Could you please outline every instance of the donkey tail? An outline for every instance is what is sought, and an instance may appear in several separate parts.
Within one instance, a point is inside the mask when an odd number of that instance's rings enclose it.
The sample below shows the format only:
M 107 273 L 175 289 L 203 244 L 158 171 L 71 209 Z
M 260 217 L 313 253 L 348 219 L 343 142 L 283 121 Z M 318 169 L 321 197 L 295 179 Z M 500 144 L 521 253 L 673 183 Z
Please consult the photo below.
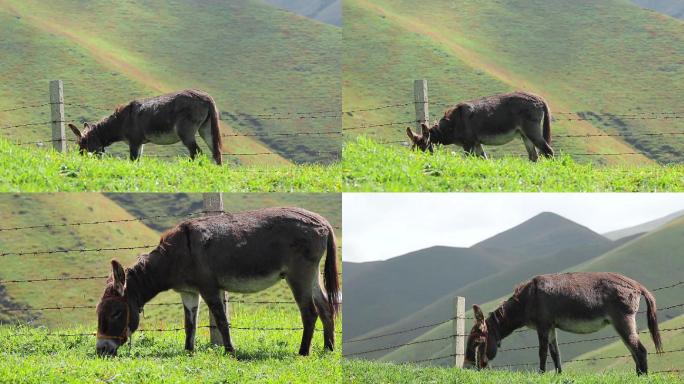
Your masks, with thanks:
M 546 101 L 543 101 L 544 120 L 543 123 L 543 137 L 547 144 L 551 145 L 551 132 L 550 121 L 551 117 L 550 114 L 550 110 Z
M 324 268 L 324 284 L 327 296 L 328 303 L 330 306 L 333 316 L 339 313 L 339 309 L 340 305 L 339 300 L 340 291 L 339 278 L 337 263 L 337 247 L 333 228 L 328 224 L 329 233 L 328 234 L 326 258 Z
M 211 102 L 210 115 L 212 143 L 212 151 L 214 159 L 217 165 L 222 165 L 222 139 L 220 131 L 219 120 L 219 115 L 218 110 L 216 104 L 213 99 L 210 99 Z
M 659 331 L 657 318 L 656 311 L 656 302 L 654 296 L 643 286 L 641 292 L 645 299 L 647 306 L 647 320 L 648 328 L 655 345 L 656 350 L 659 354 L 663 352 L 662 342 L 661 337 Z

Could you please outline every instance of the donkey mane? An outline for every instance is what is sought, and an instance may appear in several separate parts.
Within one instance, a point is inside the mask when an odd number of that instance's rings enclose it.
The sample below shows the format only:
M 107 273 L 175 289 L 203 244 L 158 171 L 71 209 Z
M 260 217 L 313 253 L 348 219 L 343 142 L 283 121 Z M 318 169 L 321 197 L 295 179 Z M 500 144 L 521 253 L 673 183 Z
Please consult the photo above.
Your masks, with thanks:
M 493 329 L 497 336 L 498 341 L 508 336 L 517 328 L 522 325 L 524 313 L 523 303 L 521 301 L 521 297 L 524 292 L 532 282 L 532 280 L 516 285 L 513 295 L 505 301 L 498 307 L 494 311 L 490 313 L 487 319 L 487 325 L 489 329 Z
M 131 103 L 118 105 L 112 114 L 103 118 L 99 121 L 91 125 L 92 128 L 84 133 L 84 136 L 95 135 L 100 141 L 103 146 L 107 146 L 120 139 L 120 129 L 119 129 L 123 122 L 130 112 Z

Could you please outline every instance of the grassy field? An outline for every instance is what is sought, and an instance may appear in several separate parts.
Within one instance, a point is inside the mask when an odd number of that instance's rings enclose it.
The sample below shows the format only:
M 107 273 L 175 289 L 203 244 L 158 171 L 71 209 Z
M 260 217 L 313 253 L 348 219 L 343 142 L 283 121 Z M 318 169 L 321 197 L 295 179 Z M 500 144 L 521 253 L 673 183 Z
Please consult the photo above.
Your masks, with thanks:
M 345 25 L 344 29 L 343 82 L 344 110 L 413 102 L 413 79 L 428 79 L 431 120 L 439 118 L 446 107 L 460 101 L 515 89 L 527 90 L 545 96 L 557 121 L 552 123 L 552 135 L 607 133 L 624 137 L 603 136 L 589 139 L 578 137 L 556 137 L 554 146 L 569 153 L 608 153 L 645 152 L 649 157 L 635 155 L 598 157 L 607 162 L 646 164 L 654 160 L 663 163 L 683 161 L 684 135 L 651 136 L 639 134 L 681 131 L 683 119 L 666 117 L 677 111 L 684 93 L 672 84 L 681 84 L 684 40 L 680 21 L 638 7 L 625 0 L 610 0 L 598 2 L 538 1 L 506 0 L 502 1 L 436 0 L 425 2 L 417 13 L 414 2 L 407 0 L 352 0 L 344 2 Z M 354 112 L 344 115 L 344 126 L 348 127 L 414 120 L 413 104 L 397 107 Z M 403 124 L 347 130 L 349 137 L 361 133 L 385 140 L 405 139 Z M 495 152 L 519 149 L 519 142 L 491 150 Z
M 340 166 L 336 164 L 321 165 L 315 164 L 287 165 L 216 166 L 210 159 L 203 157 L 193 162 L 187 156 L 179 155 L 178 159 L 169 161 L 143 156 L 139 162 L 132 162 L 126 159 L 108 158 L 100 159 L 88 156 L 80 156 L 77 151 L 62 154 L 49 150 L 28 148 L 11 144 L 6 140 L 0 139 L 0 191 L 9 192 L 105 191 L 184 192 L 216 191 L 229 192 L 329 192 L 340 191 Z
M 340 126 L 340 75 L 339 62 L 340 28 L 303 17 L 254 0 L 194 2 L 174 1 L 123 2 L 62 0 L 50 2 L 2 0 L 0 4 L 0 30 L 5 38 L 0 48 L 3 59 L 0 65 L 0 110 L 48 102 L 48 81 L 58 79 L 64 80 L 66 120 L 76 122 L 95 121 L 113 112 L 116 106 L 136 98 L 148 97 L 186 88 L 201 88 L 213 96 L 222 114 L 222 134 L 243 136 L 225 137 L 225 148 L 229 153 L 274 152 L 278 155 L 234 158 L 239 163 L 280 165 L 290 162 L 332 162 L 336 157 L 316 151 L 334 151 L 340 148 L 341 134 L 287 136 L 292 133 L 330 131 Z M 1 112 L 2 126 L 51 120 L 48 106 Z M 3 130 L 0 136 L 22 141 L 43 140 L 50 137 L 49 125 L 37 125 L 16 129 Z M 331 111 L 317 116 L 338 116 L 302 119 L 293 117 L 292 112 Z M 159 154 L 184 153 L 181 145 L 153 148 Z M 115 145 L 113 151 L 126 152 L 123 146 Z
M 342 359 L 343 382 L 352 384 L 363 383 L 383 384 L 388 383 L 461 383 L 466 384 L 507 383 L 582 384 L 613 384 L 646 383 L 652 384 L 667 383 L 683 383 L 684 379 L 673 374 L 654 374 L 640 378 L 633 374 L 617 374 L 613 373 L 605 374 L 571 374 L 565 373 L 558 375 L 549 373 L 541 375 L 533 372 L 483 371 L 458 370 L 452 368 L 430 367 L 423 367 L 407 364 L 401 365 L 360 361 L 351 361 Z
M 239 383 L 251 382 L 266 383 L 286 383 L 339 382 L 342 370 L 340 364 L 340 334 L 337 335 L 337 347 L 335 352 L 323 351 L 322 330 L 315 333 L 310 357 L 297 356 L 302 331 L 233 330 L 231 335 L 237 352 L 237 358 L 225 355 L 222 347 L 212 347 L 208 342 L 208 328 L 198 329 L 196 352 L 189 356 L 184 349 L 184 332 L 137 332 L 132 336 L 132 347 L 125 346 L 120 348 L 118 357 L 111 359 L 96 358 L 94 336 L 57 337 L 53 334 L 73 334 L 94 332 L 94 325 L 87 327 L 63 329 L 56 331 L 25 326 L 0 326 L 0 381 L 17 383 L 58 382 L 81 383 L 101 382 L 132 383 L 136 382 L 157 383 L 204 382 Z M 277 327 L 301 327 L 297 310 L 281 310 L 277 308 L 263 308 L 255 310 L 238 310 L 233 312 L 232 325 L 238 327 L 272 328 Z M 168 322 L 158 329 L 172 329 L 183 326 L 175 322 Z M 148 320 L 142 318 L 141 329 L 153 329 Z M 175 318 L 181 319 L 180 311 Z M 317 328 L 323 327 L 319 321 Z
M 526 157 L 496 157 L 486 160 L 465 156 L 459 148 L 441 147 L 434 154 L 415 152 L 403 147 L 382 145 L 367 137 L 360 137 L 344 145 L 342 171 L 343 190 L 372 192 L 379 191 L 431 191 L 444 192 L 448 191 L 513 192 L 569 192 L 574 191 L 597 192 L 622 191 L 628 192 L 647 191 L 656 192 L 684 190 L 684 165 L 663 166 L 657 165 L 605 165 L 589 163 L 578 163 L 561 151 L 555 160 L 541 160 L 537 163 L 530 163 Z

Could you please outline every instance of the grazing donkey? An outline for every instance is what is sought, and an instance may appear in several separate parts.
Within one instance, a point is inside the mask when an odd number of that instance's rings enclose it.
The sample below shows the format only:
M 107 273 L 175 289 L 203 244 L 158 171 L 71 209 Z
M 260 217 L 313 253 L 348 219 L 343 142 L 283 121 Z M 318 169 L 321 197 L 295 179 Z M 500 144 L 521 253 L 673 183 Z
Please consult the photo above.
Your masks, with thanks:
M 84 123 L 84 131 L 80 132 L 76 126 L 69 124 L 70 128 L 76 136 L 81 153 L 87 152 L 100 154 L 104 152 L 106 147 L 116 142 L 123 141 L 129 143 L 130 159 L 135 161 L 142 154 L 143 144 L 148 143 L 163 145 L 175 144 L 181 140 L 188 149 L 193 160 L 201 151 L 195 139 L 197 131 L 211 150 L 216 164 L 222 164 L 221 150 L 222 144 L 217 107 L 212 97 L 206 93 L 198 90 L 185 90 L 153 98 L 132 101 L 125 105 L 119 106 L 113 114 L 94 124 Z
M 636 281 L 616 273 L 592 273 L 588 272 L 541 275 L 516 287 L 514 294 L 486 318 L 478 305 L 473 305 L 475 323 L 468 338 L 465 359 L 467 367 L 486 368 L 489 360 L 494 359 L 502 339 L 511 334 L 514 330 L 525 326 L 536 329 L 539 341 L 540 372 L 545 372 L 547 355 L 549 349 L 557 372 L 561 373 L 561 362 L 556 335 L 556 328 L 572 333 L 585 334 L 596 332 L 611 323 L 630 351 L 636 364 L 636 371 L 638 375 L 647 373 L 647 351 L 640 341 L 635 316 L 638 310 L 640 297 L 644 296 L 647 307 L 647 321 L 649 330 L 657 351 L 662 353 L 662 344 L 657 322 L 655 298 L 643 285 Z
M 235 214 L 224 214 L 184 221 L 163 235 L 158 246 L 148 254 L 142 255 L 135 265 L 125 270 L 117 261 L 112 260 L 112 272 L 97 308 L 98 324 L 96 352 L 100 355 L 115 356 L 118 349 L 139 326 L 139 315 L 144 305 L 160 292 L 172 289 L 180 293 L 184 307 L 186 340 L 185 349 L 193 351 L 196 330 L 199 296 L 203 298 L 215 318 L 226 353 L 234 353 L 220 290 L 244 293 L 262 291 L 284 278 L 287 282 L 301 313 L 303 332 L 299 354 L 308 356 L 316 320 L 320 316 L 323 324 L 325 349 L 334 350 L 334 318 L 338 311 L 340 290 L 337 270 L 336 243 L 332 227 L 327 220 L 315 213 L 297 208 L 271 208 Z M 323 272 L 324 290 L 319 279 L 319 264 L 324 252 L 326 256 Z
M 550 146 L 550 114 L 548 105 L 541 97 L 525 92 L 513 92 L 463 102 L 445 111 L 444 117 L 431 128 L 422 123 L 422 134 L 415 134 L 408 126 L 406 131 L 413 148 L 417 147 L 423 151 L 433 151 L 433 144 L 454 144 L 462 146 L 467 153 L 474 154 L 487 158 L 486 154 L 482 145 L 502 145 L 507 143 L 517 136 L 521 136 L 531 161 L 537 161 L 538 157 L 537 147 L 545 157 L 551 157 L 555 154 Z

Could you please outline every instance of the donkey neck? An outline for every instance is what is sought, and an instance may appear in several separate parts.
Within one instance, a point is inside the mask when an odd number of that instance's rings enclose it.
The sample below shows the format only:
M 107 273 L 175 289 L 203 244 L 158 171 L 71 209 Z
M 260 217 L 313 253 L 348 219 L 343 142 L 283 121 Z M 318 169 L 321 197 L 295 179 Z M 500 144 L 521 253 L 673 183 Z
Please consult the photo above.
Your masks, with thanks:
M 153 250 L 150 254 L 142 256 L 135 265 L 127 270 L 126 277 L 126 296 L 141 310 L 144 305 L 161 292 L 170 289 L 171 285 L 167 280 L 168 273 L 163 270 L 165 263 L 158 262 L 159 254 L 157 250 Z
M 122 130 L 125 117 L 125 111 L 116 111 L 115 113 L 107 117 L 93 126 L 92 130 L 88 133 L 96 136 L 104 147 L 116 142 L 123 140 L 124 136 Z
M 444 141 L 446 141 L 446 136 L 443 130 L 440 126 L 441 125 L 436 125 L 430 128 L 429 127 L 430 137 L 430 141 L 435 144 L 450 144 Z
M 521 303 L 515 299 L 510 298 L 489 315 L 486 321 L 487 325 L 487 329 L 492 329 L 498 342 L 511 334 L 515 330 L 524 326 L 525 324 L 521 309 L 522 309 Z

